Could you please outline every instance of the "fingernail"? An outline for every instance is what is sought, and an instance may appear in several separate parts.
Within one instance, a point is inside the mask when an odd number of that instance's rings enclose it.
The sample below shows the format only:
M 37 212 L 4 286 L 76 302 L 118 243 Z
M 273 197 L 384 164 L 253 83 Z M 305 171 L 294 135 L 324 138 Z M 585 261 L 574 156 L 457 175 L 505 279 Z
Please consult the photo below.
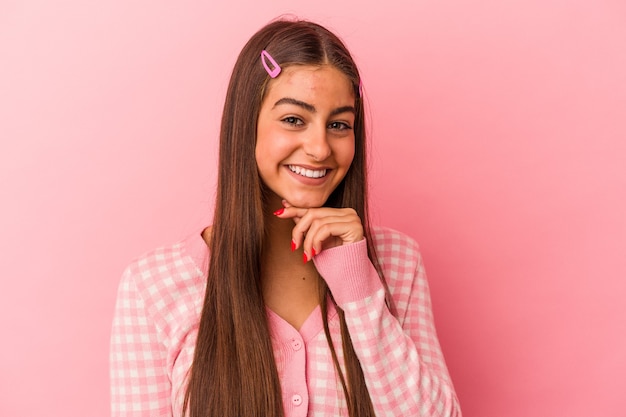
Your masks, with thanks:
M 285 209 L 284 207 L 282 208 L 281 208 L 275 211 L 273 214 L 277 216 L 282 215 Z
M 314 247 L 312 249 L 312 257 L 315 257 L 316 255 L 316 251 Z
M 295 251 L 296 247 L 296 244 L 294 240 L 291 240 L 291 250 L 292 252 Z
M 308 258 L 306 252 L 303 252 L 303 263 L 307 264 L 306 263 L 308 262 Z

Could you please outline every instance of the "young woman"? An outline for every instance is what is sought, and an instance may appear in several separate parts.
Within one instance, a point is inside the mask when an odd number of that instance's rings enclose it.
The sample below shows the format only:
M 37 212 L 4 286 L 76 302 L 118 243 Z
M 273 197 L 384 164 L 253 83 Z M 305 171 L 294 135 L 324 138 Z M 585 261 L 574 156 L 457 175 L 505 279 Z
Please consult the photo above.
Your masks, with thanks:
M 335 35 L 317 24 L 301 21 L 276 21 L 259 30 L 244 47 L 235 65 L 227 93 L 221 127 L 218 185 L 213 225 L 175 245 L 151 252 L 130 265 L 122 278 L 113 326 L 111 359 L 112 413 L 117 416 L 256 416 L 263 417 L 294 416 L 460 416 L 459 407 L 436 336 L 425 274 L 415 241 L 393 230 L 369 227 L 367 209 L 365 122 L 359 72 L 347 49 Z

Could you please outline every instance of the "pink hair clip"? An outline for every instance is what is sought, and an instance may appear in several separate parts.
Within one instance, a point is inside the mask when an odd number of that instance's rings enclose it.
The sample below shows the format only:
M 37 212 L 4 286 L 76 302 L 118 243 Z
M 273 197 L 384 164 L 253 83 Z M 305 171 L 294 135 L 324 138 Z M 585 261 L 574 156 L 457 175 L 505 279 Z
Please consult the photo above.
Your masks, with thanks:
M 276 78 L 279 74 L 281 72 L 281 68 L 272 57 L 266 50 L 262 50 L 261 55 L 261 60 L 264 67 L 267 72 L 271 78 Z M 267 60 L 272 65 L 273 69 L 270 69 L 269 64 L 268 66 Z

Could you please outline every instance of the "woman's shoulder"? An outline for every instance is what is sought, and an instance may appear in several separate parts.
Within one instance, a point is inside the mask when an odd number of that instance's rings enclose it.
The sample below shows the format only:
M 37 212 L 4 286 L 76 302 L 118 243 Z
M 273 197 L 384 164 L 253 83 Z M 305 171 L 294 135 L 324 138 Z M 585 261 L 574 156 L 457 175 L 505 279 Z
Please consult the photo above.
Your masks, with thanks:
M 419 246 L 416 240 L 406 234 L 391 228 L 379 226 L 374 226 L 370 229 L 375 248 L 380 262 L 399 260 L 405 261 L 416 260 L 420 258 Z
M 387 283 L 392 291 L 412 285 L 414 280 L 425 281 L 426 278 L 423 263 L 418 244 L 413 238 L 403 233 L 393 229 L 385 227 L 372 227 L 371 232 L 377 260 Z
M 161 296 L 166 293 L 171 295 L 183 291 L 189 291 L 191 287 L 206 286 L 206 271 L 208 264 L 208 248 L 202 237 L 203 228 L 172 244 L 158 247 L 145 253 L 131 261 L 124 271 L 121 285 L 131 285 L 145 298 L 151 298 L 155 296 Z
M 114 321 L 116 326 L 126 326 L 126 331 L 135 332 L 143 326 L 156 330 L 159 342 L 174 352 L 189 332 L 197 323 L 201 311 L 203 297 L 206 287 L 206 273 L 201 267 L 208 256 L 208 249 L 201 236 L 201 230 L 175 243 L 156 248 L 134 259 L 126 268 L 119 284 L 116 305 L 116 317 Z

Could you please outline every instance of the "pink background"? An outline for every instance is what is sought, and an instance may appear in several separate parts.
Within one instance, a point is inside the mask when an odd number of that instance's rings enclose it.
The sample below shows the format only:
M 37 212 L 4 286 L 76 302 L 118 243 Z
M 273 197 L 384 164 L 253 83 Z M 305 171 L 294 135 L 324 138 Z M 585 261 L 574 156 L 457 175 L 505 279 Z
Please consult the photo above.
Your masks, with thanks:
M 374 222 L 400 229 L 418 239 L 427 263 L 440 339 L 466 417 L 623 416 L 626 405 L 626 142 L 626 3 L 622 1 L 377 1 L 166 1 L 1 0 L 0 7 L 0 269 L 3 275 L 0 296 L 0 416 L 108 416 L 108 337 L 117 284 L 124 265 L 146 250 L 177 240 L 209 220 L 214 191 L 216 139 L 225 86 L 237 52 L 253 32 L 276 15 L 291 12 L 323 23 L 341 34 L 361 65 L 371 115 Z

